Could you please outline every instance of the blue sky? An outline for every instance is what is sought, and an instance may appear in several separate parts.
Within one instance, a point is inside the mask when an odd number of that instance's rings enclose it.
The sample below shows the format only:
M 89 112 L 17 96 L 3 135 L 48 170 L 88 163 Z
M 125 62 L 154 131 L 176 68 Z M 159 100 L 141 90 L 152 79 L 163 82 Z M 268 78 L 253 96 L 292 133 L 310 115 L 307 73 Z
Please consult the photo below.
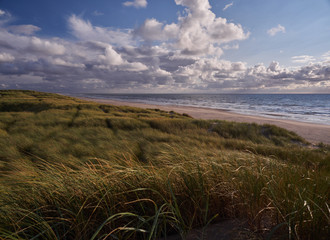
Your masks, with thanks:
M 83 92 L 206 92 L 218 93 L 227 92 L 281 93 L 285 92 L 296 93 L 305 92 L 330 93 L 330 0 L 311 1 L 307 0 L 236 0 L 230 1 L 208 0 L 97 0 L 93 1 L 81 0 L 52 1 L 48 0 L 0 0 L 0 89 L 18 88 L 50 91 Z

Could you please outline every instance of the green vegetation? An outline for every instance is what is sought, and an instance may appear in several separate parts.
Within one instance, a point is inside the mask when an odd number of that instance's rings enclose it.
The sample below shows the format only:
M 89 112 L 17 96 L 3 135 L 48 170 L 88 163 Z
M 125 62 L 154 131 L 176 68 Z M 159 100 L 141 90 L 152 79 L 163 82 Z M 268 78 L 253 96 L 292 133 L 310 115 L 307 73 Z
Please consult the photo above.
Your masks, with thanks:
M 218 121 L 195 120 L 188 116 L 159 110 L 102 105 L 60 95 L 28 91 L 0 91 L 0 239 L 153 239 L 176 233 L 184 237 L 190 229 L 233 218 L 246 219 L 255 233 L 260 237 L 288 239 L 326 239 L 329 233 L 329 198 L 330 147 L 321 143 L 318 148 L 310 148 L 307 142 L 296 134 L 274 126 Z

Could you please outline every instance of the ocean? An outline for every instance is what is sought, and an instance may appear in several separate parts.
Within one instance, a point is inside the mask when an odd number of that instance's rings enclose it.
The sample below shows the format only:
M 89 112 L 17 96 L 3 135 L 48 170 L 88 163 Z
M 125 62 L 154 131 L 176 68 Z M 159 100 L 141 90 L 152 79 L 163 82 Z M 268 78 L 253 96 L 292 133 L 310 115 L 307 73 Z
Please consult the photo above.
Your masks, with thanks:
M 296 121 L 306 122 L 330 125 L 330 94 L 97 94 L 86 93 L 82 94 L 75 94 L 75 96 L 103 99 L 110 99 L 131 102 L 136 102 L 159 105 L 168 105 L 187 106 L 219 109 L 244 114 L 262 116 L 270 118 L 295 120 Z

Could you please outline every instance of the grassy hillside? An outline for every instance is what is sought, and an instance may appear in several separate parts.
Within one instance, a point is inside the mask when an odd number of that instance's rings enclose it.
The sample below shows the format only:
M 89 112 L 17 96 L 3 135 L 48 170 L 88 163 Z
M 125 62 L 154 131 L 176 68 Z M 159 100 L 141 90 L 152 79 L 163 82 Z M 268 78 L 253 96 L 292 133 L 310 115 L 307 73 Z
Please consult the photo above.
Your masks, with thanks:
M 326 239 L 329 233 L 329 196 L 330 146 L 321 145 L 317 149 L 309 147 L 307 142 L 296 134 L 274 126 L 218 121 L 195 120 L 185 115 L 153 109 L 144 109 L 97 104 L 55 94 L 26 91 L 0 91 L 0 239 L 153 239 L 177 232 L 183 237 L 191 229 L 233 218 L 246 219 L 256 236 L 273 238 L 274 236 L 291 239 Z

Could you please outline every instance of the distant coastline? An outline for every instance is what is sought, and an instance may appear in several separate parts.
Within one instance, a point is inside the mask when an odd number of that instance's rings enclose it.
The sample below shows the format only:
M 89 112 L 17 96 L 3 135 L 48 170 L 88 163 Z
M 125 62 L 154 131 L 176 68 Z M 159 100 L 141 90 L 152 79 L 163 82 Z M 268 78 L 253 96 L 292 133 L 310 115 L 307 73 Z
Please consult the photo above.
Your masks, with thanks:
M 213 109 L 247 115 L 263 117 L 282 120 L 291 120 L 301 122 L 321 124 L 330 126 L 330 112 L 327 110 L 330 109 L 330 94 L 96 94 L 86 93 L 84 94 L 74 94 L 71 96 L 80 97 L 85 97 L 95 99 L 108 99 L 134 103 L 148 104 L 162 106 L 169 106 L 192 107 Z
M 240 122 L 245 122 L 261 124 L 272 124 L 286 129 L 295 132 L 310 142 L 317 145 L 320 141 L 326 144 L 330 144 L 330 125 L 323 124 L 302 122 L 293 120 L 281 119 L 237 113 L 233 112 L 216 109 L 212 109 L 203 107 L 177 106 L 178 105 L 161 105 L 141 103 L 137 102 L 121 101 L 117 100 L 100 98 L 84 97 L 80 97 L 81 99 L 101 103 L 114 105 L 119 106 L 130 106 L 134 107 L 155 109 L 156 108 L 167 111 L 174 111 L 180 113 L 185 113 L 197 119 L 214 119 L 231 121 Z

